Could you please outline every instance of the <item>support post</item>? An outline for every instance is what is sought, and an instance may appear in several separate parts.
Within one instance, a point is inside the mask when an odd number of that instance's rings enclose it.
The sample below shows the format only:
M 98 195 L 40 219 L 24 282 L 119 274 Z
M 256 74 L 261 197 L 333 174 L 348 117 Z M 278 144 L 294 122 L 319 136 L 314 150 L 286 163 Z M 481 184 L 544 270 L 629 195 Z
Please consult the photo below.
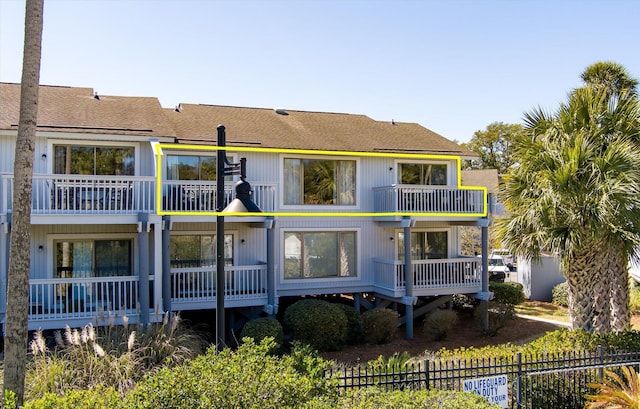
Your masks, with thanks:
M 483 293 L 488 294 L 489 290 L 488 285 L 488 226 L 483 225 L 481 228 L 481 237 L 482 269 L 481 284 Z M 489 329 L 488 308 L 488 299 L 482 299 L 480 303 L 481 313 L 481 326 L 484 333 Z
M 411 255 L 411 229 L 410 224 L 404 227 L 404 247 L 405 277 L 406 299 L 413 299 L 414 276 L 413 273 Z M 413 339 L 413 303 L 405 303 L 406 317 L 406 339 Z
M 170 246 L 170 242 L 171 220 L 170 216 L 163 216 L 162 243 L 162 289 L 163 309 L 165 312 L 170 314 L 172 310 L 171 301 L 171 267 Z
M 9 214 L 0 216 L 0 304 L 0 311 L 6 312 L 6 297 L 9 262 L 9 257 L 10 251 L 11 213 L 7 213 Z
M 277 314 L 277 304 L 275 298 L 275 288 L 276 284 L 275 275 L 275 220 L 273 217 L 269 217 L 265 223 L 267 230 L 266 234 L 267 244 L 267 303 L 269 307 L 269 315 L 272 316 Z
M 145 326 L 149 324 L 149 306 L 150 308 L 149 289 L 149 220 L 148 222 L 149 215 L 146 213 L 139 213 L 138 218 L 138 235 L 139 257 L 139 316 L 140 324 Z

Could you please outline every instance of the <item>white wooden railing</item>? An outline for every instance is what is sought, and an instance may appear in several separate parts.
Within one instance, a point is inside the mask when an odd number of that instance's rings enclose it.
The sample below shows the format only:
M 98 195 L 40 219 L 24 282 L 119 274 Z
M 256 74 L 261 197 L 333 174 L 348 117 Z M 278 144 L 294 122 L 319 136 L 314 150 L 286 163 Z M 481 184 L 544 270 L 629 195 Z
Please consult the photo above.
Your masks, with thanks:
M 29 321 L 59 319 L 82 318 L 99 318 L 110 313 L 117 313 L 117 315 L 130 315 L 137 314 L 139 309 L 139 276 L 123 276 L 119 277 L 64 278 L 42 279 L 29 279 Z M 155 277 L 150 275 L 149 279 L 152 284 Z
M 481 260 L 474 258 L 456 258 L 454 259 L 412 260 L 412 266 L 414 278 L 414 289 L 451 289 L 481 286 Z M 406 289 L 405 266 L 403 261 L 374 258 L 374 284 L 381 287 L 396 291 Z
M 171 268 L 171 286 L 172 302 L 208 301 L 216 299 L 216 279 L 215 266 L 192 268 Z M 248 266 L 225 266 L 225 286 L 224 290 L 225 300 L 236 300 L 266 297 L 267 293 L 267 269 L 265 264 Z
M 106 176 L 34 174 L 32 185 L 32 214 L 132 214 L 140 212 L 155 212 L 155 191 L 156 179 L 151 176 Z M 0 211 L 10 211 L 12 206 L 13 180 L 13 174 L 1 174 L 0 179 Z
M 378 187 L 374 188 L 374 208 L 376 212 L 401 212 L 441 214 L 483 214 L 485 206 L 484 191 L 475 189 L 461 189 L 450 186 L 428 186 L 406 185 L 390 185 L 392 186 Z
M 162 195 L 162 206 L 164 211 L 173 212 L 216 212 L 216 181 L 190 181 L 168 180 L 163 182 Z M 273 211 L 275 208 L 276 184 L 260 183 L 250 183 L 253 191 L 252 199 L 261 210 L 266 211 Z M 225 185 L 225 203 L 228 204 L 235 198 L 234 184 L 230 183 Z

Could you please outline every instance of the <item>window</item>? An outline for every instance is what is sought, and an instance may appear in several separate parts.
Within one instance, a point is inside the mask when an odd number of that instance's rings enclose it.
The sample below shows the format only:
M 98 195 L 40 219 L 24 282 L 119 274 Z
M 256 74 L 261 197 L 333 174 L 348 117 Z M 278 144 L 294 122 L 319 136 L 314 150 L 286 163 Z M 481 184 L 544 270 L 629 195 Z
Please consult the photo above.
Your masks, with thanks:
M 356 232 L 350 231 L 315 231 L 313 232 L 286 232 L 284 236 L 285 267 L 284 272 L 285 279 L 317 278 L 332 277 L 353 277 L 357 276 L 356 265 Z
M 356 161 L 352 160 L 301 159 L 284 158 L 284 205 L 356 205 Z
M 135 172 L 134 162 L 135 152 L 133 147 L 86 146 L 84 145 L 54 145 L 54 173 L 59 174 L 102 175 L 120 175 L 133 176 Z
M 447 185 L 447 164 L 431 164 L 409 163 L 399 163 L 398 170 L 398 184 L 423 185 Z
M 57 278 L 128 276 L 133 275 L 132 260 L 132 239 L 112 240 L 93 240 L 84 239 L 80 240 L 55 241 L 55 265 Z
M 411 232 L 411 254 L 412 260 L 437 259 L 441 259 L 448 258 L 448 234 L 446 231 L 426 232 Z M 398 259 L 400 260 L 404 259 L 404 233 L 400 232 L 399 234 L 398 247 Z
M 172 235 L 170 242 L 170 251 L 171 267 L 176 268 L 187 268 L 211 266 L 216 266 L 216 246 L 215 235 Z M 225 265 L 229 266 L 233 265 L 233 235 L 229 234 L 225 234 L 224 253 Z
M 167 155 L 167 180 L 192 180 L 215 181 L 217 172 L 216 157 L 212 156 L 195 156 L 173 155 Z

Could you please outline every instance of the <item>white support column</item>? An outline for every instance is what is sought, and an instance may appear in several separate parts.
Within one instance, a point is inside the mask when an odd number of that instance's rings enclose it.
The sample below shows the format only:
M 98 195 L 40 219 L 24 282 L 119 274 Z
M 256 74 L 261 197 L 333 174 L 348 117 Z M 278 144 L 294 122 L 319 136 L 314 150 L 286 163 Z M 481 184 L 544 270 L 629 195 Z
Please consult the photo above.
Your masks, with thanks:
M 153 228 L 153 236 L 154 240 L 153 247 L 153 260 L 154 282 L 154 296 L 153 305 L 155 310 L 164 314 L 162 289 L 163 281 L 163 262 L 162 257 L 163 253 L 162 248 L 162 223 L 164 222 L 160 221 L 152 224 Z
M 10 215 L 0 215 L 0 312 L 6 312 L 6 297 L 9 261 L 10 231 Z

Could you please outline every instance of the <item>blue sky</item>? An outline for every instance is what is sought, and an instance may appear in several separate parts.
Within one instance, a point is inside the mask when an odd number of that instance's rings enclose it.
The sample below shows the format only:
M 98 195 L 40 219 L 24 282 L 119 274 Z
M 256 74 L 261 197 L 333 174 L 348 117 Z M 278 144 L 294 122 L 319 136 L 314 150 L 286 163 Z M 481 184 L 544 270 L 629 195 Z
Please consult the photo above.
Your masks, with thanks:
M 523 113 L 539 106 L 554 110 L 571 89 L 580 85 L 579 76 L 586 66 L 601 60 L 615 61 L 625 66 L 633 77 L 640 78 L 640 0 L 589 1 L 538 0 L 530 1 L 368 1 L 362 0 L 318 1 L 111 0 L 45 0 L 41 84 L 91 87 L 103 95 L 157 96 L 164 107 L 172 107 L 181 102 L 363 114 L 378 120 L 416 122 L 448 138 L 464 142 L 493 122 L 520 123 Z M 24 1 L 0 0 L 0 82 L 19 82 L 21 74 L 24 14 Z

